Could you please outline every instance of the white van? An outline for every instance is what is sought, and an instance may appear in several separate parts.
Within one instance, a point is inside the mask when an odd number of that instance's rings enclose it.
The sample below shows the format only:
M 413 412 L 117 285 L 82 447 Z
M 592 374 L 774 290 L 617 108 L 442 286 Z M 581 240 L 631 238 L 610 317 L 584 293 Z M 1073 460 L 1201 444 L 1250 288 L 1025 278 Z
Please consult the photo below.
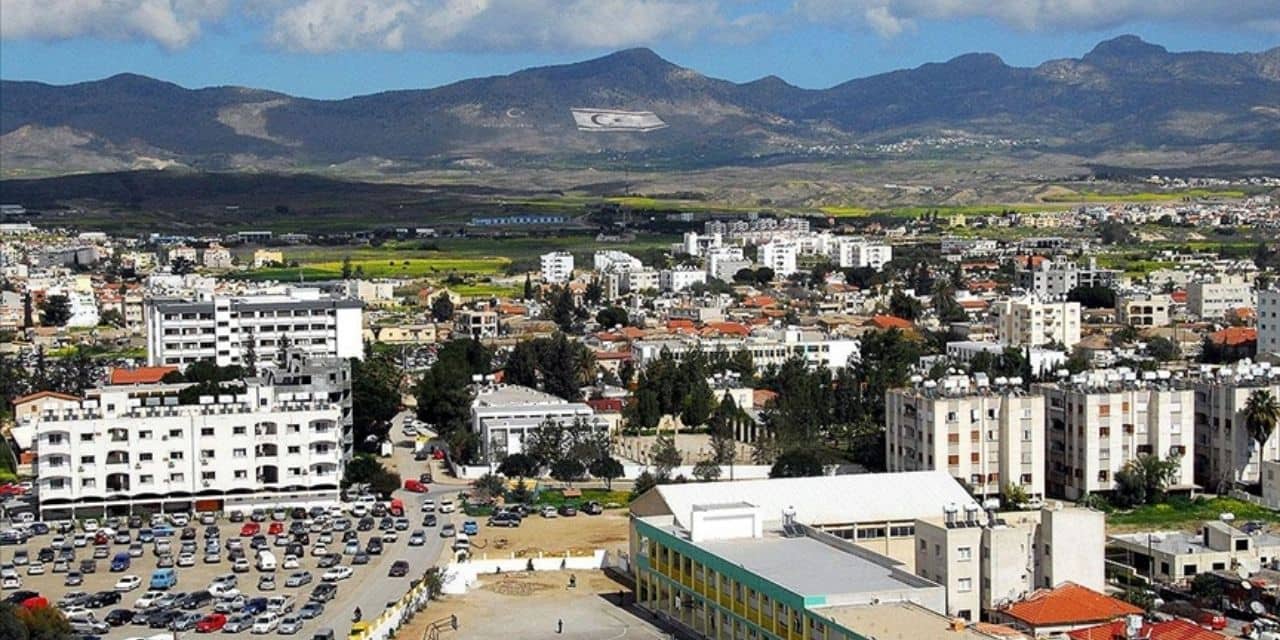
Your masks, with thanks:
M 276 571 L 276 559 L 272 552 L 264 549 L 259 551 L 256 558 L 256 568 L 260 571 Z

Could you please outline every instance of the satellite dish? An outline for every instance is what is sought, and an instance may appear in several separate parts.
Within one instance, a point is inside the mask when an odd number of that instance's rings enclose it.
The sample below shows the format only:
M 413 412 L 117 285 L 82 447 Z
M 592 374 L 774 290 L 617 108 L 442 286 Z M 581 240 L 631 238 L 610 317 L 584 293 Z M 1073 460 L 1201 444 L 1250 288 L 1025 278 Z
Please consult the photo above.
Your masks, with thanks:
M 1266 609 L 1264 605 L 1257 601 L 1251 601 L 1248 606 L 1251 611 L 1255 614 L 1260 616 L 1266 613 Z
M 1246 590 L 1251 590 L 1252 588 L 1252 584 L 1247 580 L 1242 580 L 1241 583 L 1241 587 Z

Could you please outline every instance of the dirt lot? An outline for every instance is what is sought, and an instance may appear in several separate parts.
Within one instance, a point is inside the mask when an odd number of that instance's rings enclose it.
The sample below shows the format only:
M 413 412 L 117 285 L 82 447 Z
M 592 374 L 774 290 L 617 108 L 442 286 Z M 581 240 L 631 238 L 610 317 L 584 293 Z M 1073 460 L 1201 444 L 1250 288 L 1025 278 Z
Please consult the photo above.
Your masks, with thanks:
M 543 518 L 534 514 L 525 519 L 519 527 L 511 528 L 486 527 L 486 518 L 474 518 L 480 526 L 479 535 L 470 537 L 475 557 L 482 557 L 487 554 L 497 556 L 535 557 L 541 554 L 562 554 L 566 552 L 576 555 L 586 555 L 597 549 L 610 550 L 624 548 L 628 545 L 628 519 L 626 509 L 615 509 L 598 516 L 579 515 L 571 517 Z M 464 521 L 465 517 L 456 517 L 455 522 Z
M 669 637 L 630 609 L 618 607 L 618 593 L 623 592 L 628 603 L 632 600 L 629 590 L 603 573 L 597 572 L 575 572 L 577 587 L 568 589 L 569 574 L 564 572 L 516 573 L 485 577 L 478 588 L 463 596 L 448 596 L 433 605 L 399 633 L 399 637 L 416 640 L 422 637 L 429 624 L 457 615 L 459 628 L 455 635 L 445 634 L 445 638 L 452 637 L 486 640 L 561 638 L 575 638 L 596 640 L 632 638 L 653 639 Z M 563 632 L 557 633 L 558 623 L 563 623 Z

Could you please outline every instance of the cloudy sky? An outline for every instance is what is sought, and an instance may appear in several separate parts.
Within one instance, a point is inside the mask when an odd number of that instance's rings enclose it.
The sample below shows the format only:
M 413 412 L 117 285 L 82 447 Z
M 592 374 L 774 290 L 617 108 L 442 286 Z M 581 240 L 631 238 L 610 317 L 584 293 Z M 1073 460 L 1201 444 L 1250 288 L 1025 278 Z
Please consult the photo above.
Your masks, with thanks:
M 0 77 L 68 84 L 124 72 L 142 73 L 191 87 L 230 84 L 267 88 L 303 96 L 333 98 L 393 89 L 435 86 L 467 77 L 505 73 L 525 67 L 574 61 L 629 47 L 648 46 L 672 61 L 714 76 L 742 82 L 772 73 L 802 87 L 825 87 L 853 78 L 979 51 L 996 52 L 1011 64 L 1030 66 L 1051 58 L 1078 57 L 1102 39 L 1130 32 L 1174 50 L 1258 51 L 1280 45 L 1280 0 L 0 0 Z

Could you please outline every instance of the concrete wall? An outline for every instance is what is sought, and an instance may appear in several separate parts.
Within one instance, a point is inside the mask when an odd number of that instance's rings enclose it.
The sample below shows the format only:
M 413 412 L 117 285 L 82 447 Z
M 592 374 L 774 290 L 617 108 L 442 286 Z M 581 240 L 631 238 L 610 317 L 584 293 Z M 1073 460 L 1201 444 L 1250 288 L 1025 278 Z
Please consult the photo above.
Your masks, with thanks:
M 463 594 L 475 586 L 485 575 L 497 575 L 503 573 L 517 573 L 527 571 L 531 560 L 535 571 L 550 571 L 573 570 L 585 571 L 604 568 L 607 554 L 605 550 L 595 550 L 591 556 L 552 555 L 540 556 L 536 558 L 515 557 L 514 554 L 504 558 L 491 558 L 486 555 L 477 556 L 467 561 L 450 563 L 446 569 L 443 590 L 445 594 Z

